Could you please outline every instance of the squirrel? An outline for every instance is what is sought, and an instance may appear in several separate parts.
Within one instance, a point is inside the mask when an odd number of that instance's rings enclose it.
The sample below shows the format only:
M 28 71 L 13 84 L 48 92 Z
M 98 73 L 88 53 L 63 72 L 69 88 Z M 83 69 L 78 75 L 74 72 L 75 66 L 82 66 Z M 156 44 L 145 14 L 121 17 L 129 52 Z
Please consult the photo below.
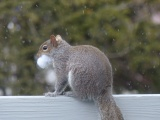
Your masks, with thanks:
M 55 36 L 51 35 L 49 40 L 46 41 L 41 45 L 37 54 L 37 62 L 38 66 L 42 68 L 46 68 L 50 66 L 52 66 L 55 72 L 57 78 L 54 84 L 55 84 L 55 91 L 46 93 L 45 96 L 49 96 L 52 97 L 63 94 L 67 96 L 73 96 L 83 100 L 84 99 L 89 99 L 93 100 L 96 105 L 98 106 L 101 118 L 101 120 L 124 120 L 123 116 L 112 95 L 112 84 L 113 80 L 112 71 L 112 67 L 106 55 L 97 48 L 93 46 L 89 45 L 82 45 L 72 46 L 64 40 L 62 38 L 60 35 Z M 66 92 L 64 92 L 65 88 L 69 85 L 72 91 Z

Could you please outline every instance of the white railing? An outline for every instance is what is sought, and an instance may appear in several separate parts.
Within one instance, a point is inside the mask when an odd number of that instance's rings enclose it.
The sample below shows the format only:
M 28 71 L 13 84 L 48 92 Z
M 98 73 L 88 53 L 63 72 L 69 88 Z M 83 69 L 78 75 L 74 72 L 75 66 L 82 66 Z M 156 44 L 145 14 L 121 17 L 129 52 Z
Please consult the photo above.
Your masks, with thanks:
M 93 103 L 94 102 L 83 102 L 73 98 L 61 96 L 55 97 L 33 96 L 1 96 L 0 99 L 0 120 L 98 120 L 99 118 L 98 111 L 96 107 Z M 138 94 L 134 95 L 114 95 L 114 97 L 124 116 L 125 120 L 160 120 L 160 94 L 145 94 L 147 95 L 141 94 Z

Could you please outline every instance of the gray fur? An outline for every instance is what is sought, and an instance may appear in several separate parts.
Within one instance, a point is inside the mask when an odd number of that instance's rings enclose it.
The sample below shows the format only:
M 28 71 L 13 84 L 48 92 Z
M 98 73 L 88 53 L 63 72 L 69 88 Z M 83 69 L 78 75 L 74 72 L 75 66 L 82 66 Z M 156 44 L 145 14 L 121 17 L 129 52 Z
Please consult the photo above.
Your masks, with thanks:
M 123 120 L 123 118 L 119 108 L 117 107 L 115 102 L 112 96 L 112 84 L 113 80 L 112 73 L 112 68 L 110 63 L 107 57 L 99 49 L 92 46 L 88 45 L 70 46 L 66 41 L 62 40 L 56 41 L 58 42 L 58 46 L 57 47 L 50 50 L 49 56 L 53 59 L 54 59 L 54 66 L 57 77 L 57 80 L 55 84 L 55 92 L 51 93 L 47 93 L 44 95 L 49 96 L 54 96 L 62 94 L 62 93 L 68 84 L 71 87 L 72 91 L 65 94 L 68 96 L 75 96 L 81 99 L 91 99 L 95 101 L 95 103 L 99 108 L 100 113 L 101 117 L 101 120 Z

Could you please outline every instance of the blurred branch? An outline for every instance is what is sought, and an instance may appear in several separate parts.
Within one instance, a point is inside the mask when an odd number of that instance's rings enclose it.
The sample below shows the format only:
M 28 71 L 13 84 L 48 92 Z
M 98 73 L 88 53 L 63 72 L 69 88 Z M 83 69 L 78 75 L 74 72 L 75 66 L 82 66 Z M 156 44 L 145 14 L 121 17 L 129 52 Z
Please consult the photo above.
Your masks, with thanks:
M 129 53 L 130 51 L 134 49 L 135 48 L 127 47 L 125 49 L 119 52 L 115 53 L 108 53 L 108 57 L 111 58 L 115 58 L 122 57 Z
M 34 37 L 38 37 L 39 35 L 32 21 L 30 20 L 29 19 L 28 25 L 32 34 Z

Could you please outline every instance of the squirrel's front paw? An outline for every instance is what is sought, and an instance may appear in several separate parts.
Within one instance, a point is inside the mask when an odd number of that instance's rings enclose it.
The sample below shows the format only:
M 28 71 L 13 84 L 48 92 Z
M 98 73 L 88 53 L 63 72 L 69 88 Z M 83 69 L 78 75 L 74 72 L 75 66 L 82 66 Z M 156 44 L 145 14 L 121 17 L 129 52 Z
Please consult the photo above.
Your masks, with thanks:
M 58 95 L 56 92 L 47 92 L 49 93 L 44 93 L 45 97 L 54 97 Z

